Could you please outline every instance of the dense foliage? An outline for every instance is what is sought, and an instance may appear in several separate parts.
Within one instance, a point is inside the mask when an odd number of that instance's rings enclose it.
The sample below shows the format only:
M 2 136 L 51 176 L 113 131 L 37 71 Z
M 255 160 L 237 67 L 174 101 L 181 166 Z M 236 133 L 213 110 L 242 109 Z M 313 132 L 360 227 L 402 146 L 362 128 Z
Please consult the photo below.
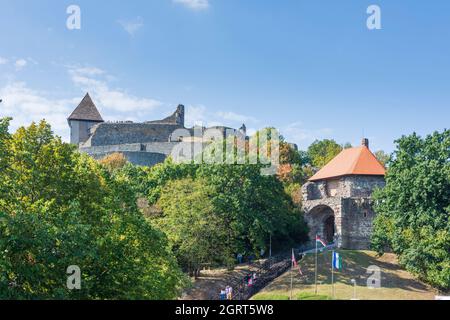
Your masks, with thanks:
M 396 142 L 398 146 L 393 159 L 389 165 L 389 170 L 386 178 L 387 186 L 375 194 L 377 215 L 372 239 L 373 247 L 381 253 L 389 247 L 399 256 L 400 261 L 407 269 L 437 287 L 444 289 L 450 289 L 450 223 L 449 219 L 450 211 L 450 129 L 440 133 L 435 133 L 423 139 L 415 134 L 403 137 Z
M 379 162 L 385 166 L 386 167 L 388 166 L 391 159 L 391 156 L 383 151 L 384 150 L 379 150 L 375 152 L 374 153 L 374 154 Z
M 318 169 L 320 169 L 328 163 L 342 151 L 344 148 L 333 140 L 326 139 L 324 140 L 318 140 L 311 144 L 307 150 L 308 158 L 310 161 L 312 166 Z
M 206 165 L 196 166 L 175 164 L 169 161 L 152 169 L 159 174 L 150 174 L 154 179 L 149 180 L 152 187 L 148 199 L 161 209 L 161 214 L 151 218 L 152 223 L 160 227 L 168 236 L 181 265 L 190 272 L 197 270 L 201 264 L 225 265 L 232 266 L 237 253 L 257 255 L 263 248 L 267 253 L 271 234 L 274 250 L 304 241 L 306 234 L 306 228 L 299 210 L 295 207 L 281 182 L 274 176 L 262 176 L 259 165 Z
M 136 195 L 127 178 L 122 174 L 111 172 L 92 159 L 75 151 L 75 147 L 61 142 L 60 138 L 54 136 L 48 124 L 44 122 L 19 129 L 12 136 L 8 132 L 8 119 L 2 119 L 0 125 L 0 298 L 7 299 L 170 299 L 176 297 L 184 278 L 171 252 L 165 235 L 146 222 L 136 205 Z M 69 291 L 66 285 L 68 267 L 74 265 L 81 267 L 81 290 Z

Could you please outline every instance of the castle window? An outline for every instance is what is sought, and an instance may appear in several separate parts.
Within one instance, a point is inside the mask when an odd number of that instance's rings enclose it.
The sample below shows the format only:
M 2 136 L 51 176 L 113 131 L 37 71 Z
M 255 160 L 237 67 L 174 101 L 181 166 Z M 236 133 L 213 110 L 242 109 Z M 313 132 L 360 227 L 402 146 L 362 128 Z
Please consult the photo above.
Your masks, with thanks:
M 338 191 L 339 184 L 339 180 L 329 180 L 327 183 L 327 193 L 329 197 L 334 197 L 337 195 Z

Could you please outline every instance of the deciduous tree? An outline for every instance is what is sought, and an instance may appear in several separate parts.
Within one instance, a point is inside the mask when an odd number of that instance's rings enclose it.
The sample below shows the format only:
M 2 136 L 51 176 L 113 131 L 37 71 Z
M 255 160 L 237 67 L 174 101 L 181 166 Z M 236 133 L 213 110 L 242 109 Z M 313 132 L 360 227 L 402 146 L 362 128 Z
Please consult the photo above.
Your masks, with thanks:
M 390 248 L 399 255 L 400 261 L 407 269 L 437 287 L 444 289 L 450 289 L 450 223 L 449 219 L 450 211 L 450 129 L 441 133 L 437 132 L 426 137 L 422 138 L 415 134 L 403 137 L 397 141 L 397 149 L 390 164 L 386 179 L 386 187 L 376 193 L 375 197 L 377 214 L 372 241 L 373 247 L 382 254 L 386 248 Z

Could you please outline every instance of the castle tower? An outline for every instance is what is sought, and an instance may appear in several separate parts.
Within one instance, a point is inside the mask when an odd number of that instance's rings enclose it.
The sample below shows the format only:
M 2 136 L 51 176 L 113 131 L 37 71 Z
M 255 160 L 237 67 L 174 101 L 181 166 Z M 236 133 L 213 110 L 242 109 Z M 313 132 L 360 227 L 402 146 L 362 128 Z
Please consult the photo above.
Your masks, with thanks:
M 369 249 L 372 225 L 375 214 L 372 208 L 372 193 L 377 188 L 383 188 L 385 184 L 385 168 L 369 149 L 369 140 L 364 138 L 360 147 L 345 149 L 318 172 L 302 187 L 303 201 L 303 206 L 305 217 L 310 229 L 310 237 L 312 241 L 317 234 L 328 243 L 334 242 L 338 247 L 348 249 Z
M 239 130 L 245 137 L 247 134 L 247 128 L 245 124 L 243 124 Z
M 183 127 L 185 126 L 185 106 L 181 104 L 179 104 L 176 113 L 177 116 L 176 119 L 177 124 Z
M 88 92 L 78 106 L 72 113 L 69 117 L 68 120 L 71 132 L 71 143 L 77 145 L 84 143 L 89 139 L 90 133 L 90 129 L 97 124 L 104 122 L 99 112 L 91 98 Z

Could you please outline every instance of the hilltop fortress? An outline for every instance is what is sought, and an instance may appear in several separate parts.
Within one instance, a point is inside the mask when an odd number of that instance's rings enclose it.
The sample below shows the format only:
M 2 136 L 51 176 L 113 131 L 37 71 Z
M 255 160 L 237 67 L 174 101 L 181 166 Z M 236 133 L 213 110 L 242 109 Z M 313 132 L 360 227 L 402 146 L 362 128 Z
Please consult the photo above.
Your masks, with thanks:
M 211 129 L 222 134 L 224 139 L 231 135 L 238 135 L 246 138 L 246 126 L 244 125 L 239 129 L 224 127 L 214 127 L 210 128 L 200 127 L 185 128 L 185 107 L 181 104 L 172 115 L 162 120 L 135 123 L 130 121 L 118 122 L 105 122 L 88 93 L 87 94 L 68 118 L 70 129 L 70 143 L 77 145 L 80 151 L 88 154 L 94 158 L 99 159 L 116 152 L 122 153 L 130 163 L 143 166 L 153 166 L 164 161 L 180 143 L 190 143 L 186 139 L 186 134 L 181 136 L 176 133 L 182 131 L 190 133 L 190 136 L 194 137 Z

